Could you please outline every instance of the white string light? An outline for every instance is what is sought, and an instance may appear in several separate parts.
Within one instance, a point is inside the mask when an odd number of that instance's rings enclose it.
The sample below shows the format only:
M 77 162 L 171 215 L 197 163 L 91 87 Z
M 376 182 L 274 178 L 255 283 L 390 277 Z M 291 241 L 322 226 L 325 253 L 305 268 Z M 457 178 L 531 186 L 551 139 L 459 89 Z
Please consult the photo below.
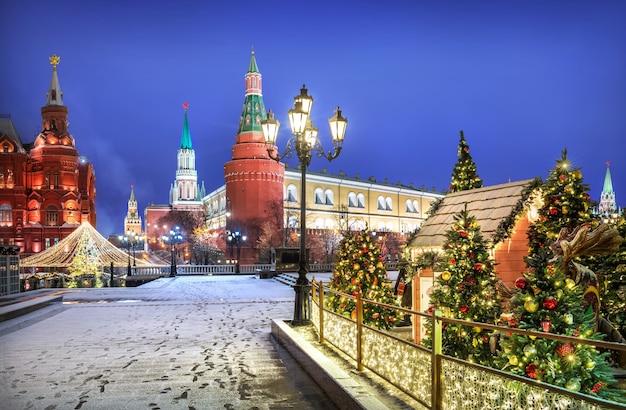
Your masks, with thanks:
M 21 267 L 67 267 L 71 265 L 75 255 L 77 246 L 83 236 L 87 235 L 91 237 L 101 266 L 109 266 L 112 262 L 115 267 L 125 267 L 128 263 L 128 257 L 127 253 L 117 248 L 106 239 L 88 222 L 83 222 L 78 228 L 67 237 L 55 245 L 37 254 L 21 259 L 20 264 Z M 140 259 L 136 259 L 136 265 L 141 266 L 151 265 L 145 261 Z

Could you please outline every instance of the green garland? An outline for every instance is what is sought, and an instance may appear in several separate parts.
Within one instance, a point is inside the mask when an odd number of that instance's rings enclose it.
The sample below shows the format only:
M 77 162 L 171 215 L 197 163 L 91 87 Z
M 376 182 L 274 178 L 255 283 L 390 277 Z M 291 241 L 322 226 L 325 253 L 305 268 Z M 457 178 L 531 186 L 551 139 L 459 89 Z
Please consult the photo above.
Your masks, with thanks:
M 522 191 L 520 199 L 515 206 L 513 212 L 508 215 L 505 219 L 500 222 L 492 238 L 492 244 L 496 244 L 501 242 L 510 237 L 518 216 L 523 211 L 529 196 L 536 189 L 542 186 L 543 182 L 541 178 L 537 177 L 526 187 Z

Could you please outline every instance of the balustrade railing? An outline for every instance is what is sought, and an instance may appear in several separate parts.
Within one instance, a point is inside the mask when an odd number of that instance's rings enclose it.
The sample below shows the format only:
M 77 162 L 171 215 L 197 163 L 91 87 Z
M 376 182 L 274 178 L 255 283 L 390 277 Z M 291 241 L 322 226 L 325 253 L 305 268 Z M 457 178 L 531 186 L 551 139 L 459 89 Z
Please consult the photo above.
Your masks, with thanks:
M 354 296 L 329 289 L 324 283 L 312 280 L 312 324 L 316 328 L 320 343 L 329 343 L 355 361 L 357 370 L 361 371 L 366 368 L 377 374 L 415 399 L 426 408 L 436 410 L 454 408 L 477 409 L 583 409 L 587 410 L 614 409 L 626 409 L 626 406 L 487 367 L 471 363 L 442 354 L 441 325 L 446 322 L 509 333 L 523 334 L 531 337 L 557 340 L 577 344 L 582 343 L 626 354 L 626 346 L 622 344 L 543 333 L 442 317 L 435 312 L 431 315 L 366 299 L 359 294 Z M 388 332 L 376 329 L 363 324 L 363 308 L 369 305 L 375 305 L 395 310 L 402 314 L 412 315 L 414 326 L 418 317 L 429 319 L 433 322 L 432 350 Z M 326 309 L 325 296 L 329 292 L 343 297 L 354 299 L 357 307 L 355 320 Z

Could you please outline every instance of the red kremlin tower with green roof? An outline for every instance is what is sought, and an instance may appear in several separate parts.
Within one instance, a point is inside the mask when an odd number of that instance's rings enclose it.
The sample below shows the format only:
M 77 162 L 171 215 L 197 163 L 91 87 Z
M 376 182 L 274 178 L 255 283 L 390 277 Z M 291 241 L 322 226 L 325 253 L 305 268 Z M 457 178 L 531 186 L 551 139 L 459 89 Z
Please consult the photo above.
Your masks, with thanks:
M 263 221 L 269 221 L 282 228 L 283 220 L 284 164 L 273 160 L 269 158 L 260 122 L 266 118 L 266 113 L 262 95 L 262 77 L 258 68 L 253 50 L 248 71 L 245 77 L 246 87 L 246 93 L 235 144 L 232 149 L 232 160 L 224 164 L 225 189 L 230 216 L 226 229 L 231 230 L 239 230 L 250 238 L 254 238 L 253 233 L 248 231 L 248 227 L 260 226 Z M 253 253 L 249 243 L 240 245 L 242 253 L 241 258 L 244 263 L 249 258 L 253 258 Z

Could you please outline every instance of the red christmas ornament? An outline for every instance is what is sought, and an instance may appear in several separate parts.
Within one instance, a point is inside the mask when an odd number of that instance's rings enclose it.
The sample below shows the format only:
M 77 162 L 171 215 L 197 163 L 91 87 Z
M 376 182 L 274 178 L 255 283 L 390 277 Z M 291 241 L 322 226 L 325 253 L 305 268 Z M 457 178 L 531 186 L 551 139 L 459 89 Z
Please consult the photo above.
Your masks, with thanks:
M 472 285 L 476 283 L 477 281 L 475 277 L 473 276 L 469 276 L 469 275 L 465 277 L 465 281 L 469 284 Z
M 559 175 L 559 179 L 561 182 L 565 182 L 567 178 L 568 177 L 564 174 L 560 174 L 562 175 Z
M 525 369 L 528 376 L 529 377 L 533 379 L 536 379 L 537 373 L 537 368 L 535 364 L 533 363 L 531 363 L 527 365 Z
M 554 207 L 551 207 L 549 211 L 550 215 L 556 215 L 558 213 L 558 209 Z
M 594 393 L 598 393 L 599 391 L 605 384 L 604 382 L 599 382 L 595 384 L 594 384 L 591 390 Z
M 547 309 L 552 310 L 557 307 L 558 302 L 557 302 L 556 298 L 552 297 L 553 296 L 549 296 L 545 298 L 543 302 L 543 307 Z
M 459 236 L 463 238 L 468 238 L 468 232 L 464 231 L 459 231 Z
M 456 264 L 456 260 L 455 259 L 451 259 L 450 262 L 451 265 L 455 265 Z
M 528 284 L 527 278 L 521 277 L 515 280 L 515 287 L 519 289 L 525 289 Z
M 564 357 L 574 353 L 575 349 L 575 348 L 572 344 L 568 343 L 565 343 L 560 345 L 555 348 L 555 354 L 560 357 Z
M 483 269 L 483 264 L 479 263 L 476 263 L 474 267 L 475 270 L 478 271 L 482 271 Z
M 467 313 L 469 309 L 469 308 L 467 305 L 463 305 L 460 309 L 461 312 L 463 313 Z

